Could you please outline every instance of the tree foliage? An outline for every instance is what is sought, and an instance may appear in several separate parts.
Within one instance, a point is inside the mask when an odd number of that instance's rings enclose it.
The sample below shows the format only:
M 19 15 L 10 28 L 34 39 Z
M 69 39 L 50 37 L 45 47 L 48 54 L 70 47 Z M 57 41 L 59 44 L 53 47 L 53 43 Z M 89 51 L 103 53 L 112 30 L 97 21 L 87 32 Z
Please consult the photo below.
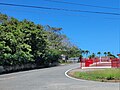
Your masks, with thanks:
M 62 28 L 51 27 L 48 25 L 44 27 L 44 26 L 37 24 L 34 23 L 25 19 L 26 20 L 20 21 L 12 17 L 7 17 L 9 16 L 0 13 L 0 65 L 14 65 L 20 65 L 28 63 L 34 63 L 38 65 L 45 65 L 50 63 L 57 62 L 60 57 L 60 55 L 64 53 L 65 54 L 70 57 L 75 57 L 80 55 L 80 49 L 77 47 L 72 45 L 66 35 L 62 34 L 61 32 Z

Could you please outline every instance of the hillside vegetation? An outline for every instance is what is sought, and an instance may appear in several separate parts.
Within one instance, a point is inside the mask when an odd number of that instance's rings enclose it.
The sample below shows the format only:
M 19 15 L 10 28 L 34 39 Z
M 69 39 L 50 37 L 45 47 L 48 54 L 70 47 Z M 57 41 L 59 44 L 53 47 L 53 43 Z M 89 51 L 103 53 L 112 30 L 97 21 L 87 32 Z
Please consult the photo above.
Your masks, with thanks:
M 7 15 L 1 14 L 0 15 L 0 66 L 8 67 L 9 66 L 20 66 L 28 64 L 31 66 L 33 65 L 38 66 L 43 66 L 43 65 L 47 66 L 58 61 L 60 58 L 61 54 L 64 54 L 68 56 L 69 57 L 75 57 L 80 56 L 80 49 L 77 47 L 71 44 L 71 43 L 67 37 L 67 36 L 61 33 L 62 28 L 50 27 L 49 25 L 43 26 L 39 24 L 35 24 L 35 23 L 25 19 L 25 20 L 20 21 L 12 17 L 8 17 Z

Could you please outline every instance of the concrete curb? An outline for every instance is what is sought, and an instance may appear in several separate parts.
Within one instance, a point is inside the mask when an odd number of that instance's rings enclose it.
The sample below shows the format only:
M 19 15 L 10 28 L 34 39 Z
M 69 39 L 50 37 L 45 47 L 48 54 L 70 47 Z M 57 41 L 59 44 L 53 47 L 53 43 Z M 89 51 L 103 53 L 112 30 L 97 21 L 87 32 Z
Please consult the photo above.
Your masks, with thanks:
M 76 68 L 79 68 L 77 67 L 73 68 L 72 68 L 68 70 L 65 72 L 65 76 L 71 79 L 81 81 L 81 79 L 79 79 L 69 76 L 67 73 L 72 70 Z
M 98 66 L 100 67 L 82 67 L 82 69 L 100 69 L 111 68 L 111 66 L 100 66 L 102 67 Z
M 77 80 L 81 81 L 83 79 L 79 79 L 69 76 L 67 73 L 72 70 L 77 68 L 79 67 L 75 67 L 73 68 L 72 68 L 68 70 L 65 72 L 65 76 L 71 79 Z M 80 69 L 95 69 L 93 68 L 99 69 L 100 68 L 101 69 L 110 68 L 112 67 L 85 67 Z M 88 81 L 88 80 L 87 79 L 87 81 Z

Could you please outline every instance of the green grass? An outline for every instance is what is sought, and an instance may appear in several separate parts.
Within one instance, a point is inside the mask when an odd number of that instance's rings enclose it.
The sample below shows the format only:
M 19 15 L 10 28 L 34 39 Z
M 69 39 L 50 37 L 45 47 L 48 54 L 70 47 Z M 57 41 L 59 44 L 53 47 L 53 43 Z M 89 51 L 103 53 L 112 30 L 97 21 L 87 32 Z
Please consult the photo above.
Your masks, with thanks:
M 79 78 L 89 80 L 93 80 L 97 81 L 96 80 L 100 81 L 104 81 L 108 80 L 106 81 L 113 80 L 120 80 L 120 68 L 118 69 L 111 69 L 97 70 L 93 71 L 81 72 L 75 72 L 73 76 L 77 78 Z

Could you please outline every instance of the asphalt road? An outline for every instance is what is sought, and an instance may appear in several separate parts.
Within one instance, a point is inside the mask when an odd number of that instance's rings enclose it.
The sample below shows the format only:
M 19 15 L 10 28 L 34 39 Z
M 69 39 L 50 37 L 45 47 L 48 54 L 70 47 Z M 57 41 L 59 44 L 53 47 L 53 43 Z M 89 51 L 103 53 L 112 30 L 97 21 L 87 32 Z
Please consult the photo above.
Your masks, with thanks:
M 77 80 L 71 79 L 65 76 L 65 71 L 69 69 L 80 65 L 78 64 L 71 64 L 73 65 L 61 66 L 53 67 L 49 68 L 33 70 L 29 71 L 20 72 L 9 74 L 4 75 L 0 75 L 0 90 L 120 90 L 119 83 L 107 83 L 91 81 L 83 80 Z

